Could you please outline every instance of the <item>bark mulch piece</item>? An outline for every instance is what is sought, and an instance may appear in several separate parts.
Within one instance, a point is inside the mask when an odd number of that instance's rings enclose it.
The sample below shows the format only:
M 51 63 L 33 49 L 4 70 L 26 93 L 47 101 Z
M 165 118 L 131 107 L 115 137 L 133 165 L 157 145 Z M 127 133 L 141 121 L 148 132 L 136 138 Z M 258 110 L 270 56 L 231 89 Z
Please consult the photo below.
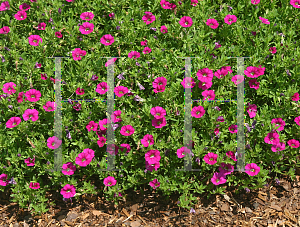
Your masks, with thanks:
M 4 193 L 0 192 L 0 227 L 27 227 L 31 226 L 52 227 L 56 226 L 73 227 L 100 226 L 128 226 L 132 227 L 169 226 L 221 227 L 225 226 L 260 227 L 275 227 L 284 226 L 289 227 L 300 226 L 300 176 L 296 175 L 297 180 L 293 181 L 288 177 L 283 175 L 278 175 L 280 182 L 279 186 L 274 182 L 275 175 L 268 180 L 269 186 L 249 193 L 243 192 L 236 194 L 235 191 L 238 186 L 234 187 L 227 187 L 225 191 L 226 195 L 216 194 L 207 199 L 205 193 L 200 195 L 194 194 L 198 199 L 198 203 L 194 206 L 195 212 L 193 215 L 188 210 L 180 208 L 176 205 L 180 195 L 173 194 L 169 199 L 153 191 L 145 191 L 144 195 L 139 191 L 128 190 L 126 193 L 128 195 L 127 200 L 121 201 L 118 207 L 111 202 L 107 202 L 104 198 L 98 195 L 83 195 L 78 201 L 68 202 L 63 202 L 61 194 L 57 191 L 51 191 L 47 194 L 47 198 L 51 201 L 55 200 L 56 206 L 51 206 L 48 212 L 40 216 L 33 216 L 28 210 L 19 208 L 18 203 L 11 203 L 7 200 L 11 192 L 9 188 Z M 99 181 L 99 186 L 95 183 L 98 188 L 102 187 Z

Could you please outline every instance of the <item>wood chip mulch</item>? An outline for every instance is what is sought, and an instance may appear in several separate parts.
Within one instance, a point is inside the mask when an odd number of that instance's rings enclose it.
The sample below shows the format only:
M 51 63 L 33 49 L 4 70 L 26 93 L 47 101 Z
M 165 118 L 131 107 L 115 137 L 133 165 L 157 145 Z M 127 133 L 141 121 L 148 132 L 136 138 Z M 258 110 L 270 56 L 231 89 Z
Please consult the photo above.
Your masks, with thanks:
M 296 180 L 292 181 L 289 177 L 282 175 L 277 175 L 280 182 L 279 186 L 275 181 L 275 175 L 268 180 L 269 185 L 264 188 L 247 193 L 243 192 L 236 194 L 235 190 L 237 187 L 227 187 L 225 191 L 226 195 L 213 195 L 208 200 L 205 193 L 200 195 L 194 194 L 198 199 L 198 203 L 194 206 L 195 214 L 186 209 L 179 208 L 177 204 L 180 195 L 173 195 L 168 200 L 163 196 L 150 190 L 146 191 L 144 195 L 139 191 L 135 192 L 132 190 L 127 192 L 127 200 L 121 201 L 118 207 L 98 195 L 83 195 L 79 201 L 68 202 L 64 202 L 58 191 L 51 191 L 47 194 L 47 198 L 51 201 L 55 200 L 56 206 L 49 206 L 50 210 L 45 214 L 38 216 L 34 216 L 26 209 L 20 209 L 17 203 L 11 203 L 7 200 L 11 191 L 9 187 L 4 193 L 0 191 L 0 227 L 36 227 L 55 227 L 59 226 L 70 227 L 103 226 L 128 226 L 133 227 L 168 226 L 221 227 L 225 226 L 260 227 L 266 226 L 269 227 L 293 227 L 300 226 L 300 176 L 296 174 Z M 101 189 L 101 184 L 95 181 L 95 185 Z

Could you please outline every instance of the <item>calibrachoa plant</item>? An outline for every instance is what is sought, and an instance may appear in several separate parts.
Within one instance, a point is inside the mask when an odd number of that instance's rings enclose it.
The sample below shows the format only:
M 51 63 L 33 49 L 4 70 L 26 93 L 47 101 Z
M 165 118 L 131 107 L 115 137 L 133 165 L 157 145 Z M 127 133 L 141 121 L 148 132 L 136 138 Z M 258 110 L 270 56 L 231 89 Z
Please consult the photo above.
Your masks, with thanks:
M 152 11 L 147 7 L 129 6 L 126 0 L 111 4 L 109 9 L 96 1 L 92 2 L 72 0 L 56 2 L 45 8 L 40 7 L 40 0 L 30 0 L 30 3 L 19 4 L 11 1 L 2 1 L 0 5 L 0 55 L 1 59 L 0 128 L 1 133 L 0 144 L 0 190 L 12 189 L 12 202 L 19 202 L 21 207 L 33 209 L 33 213 L 48 211 L 45 196 L 48 190 L 59 190 L 63 201 L 85 194 L 103 193 L 117 204 L 119 199 L 126 197 L 125 190 L 149 187 L 168 196 L 176 190 L 181 193 L 179 206 L 195 211 L 192 207 L 196 198 L 191 195 L 190 190 L 196 193 L 223 194 L 227 185 L 239 185 L 237 192 L 263 187 L 270 171 L 295 177 L 295 168 L 299 167 L 298 157 L 300 144 L 299 80 L 299 30 L 300 0 L 293 0 L 277 2 L 255 0 L 233 1 L 220 5 L 211 5 L 209 1 L 188 0 L 171 3 L 165 0 L 161 0 L 159 8 Z M 244 173 L 236 172 L 238 157 L 236 142 L 238 130 L 236 119 L 236 103 L 231 102 L 213 103 L 217 99 L 236 99 L 237 85 L 245 82 L 245 138 L 246 144 Z M 56 105 L 53 87 L 61 82 L 63 100 L 69 100 L 62 103 L 62 140 L 54 134 L 54 126 Z M 62 79 L 52 78 L 55 64 L 45 57 L 69 55 L 70 59 L 61 60 Z M 192 138 L 187 147 L 184 140 L 184 114 L 192 114 Z M 195 56 L 203 60 L 193 59 L 191 77 L 186 77 L 184 63 L 178 60 L 177 56 Z M 112 116 L 106 115 L 107 102 L 89 102 L 106 99 L 112 88 L 116 105 Z M 61 170 L 52 172 L 54 152 L 58 148 L 62 148 L 63 161 Z M 113 155 L 120 171 L 102 171 L 106 166 L 106 155 Z M 201 169 L 201 173 L 175 170 L 183 168 L 185 155 L 191 155 L 193 169 Z M 185 113 L 185 97 L 184 90 L 191 88 L 193 100 L 191 113 Z M 245 67 L 242 76 L 236 58 L 226 59 L 230 56 L 252 56 L 244 61 Z M 109 123 L 113 126 L 116 144 L 111 144 L 106 137 Z M 107 81 L 107 71 L 113 68 L 116 82 L 113 88 Z M 90 177 L 100 178 L 100 189 L 91 184 Z M 124 9 L 131 7 L 133 11 L 124 13 Z M 295 163 L 288 162 L 283 158 L 293 159 Z M 90 100 L 86 102 L 77 101 L 83 99 Z M 143 0 L 140 5 L 148 5 Z M 250 15 L 244 15 L 245 9 Z

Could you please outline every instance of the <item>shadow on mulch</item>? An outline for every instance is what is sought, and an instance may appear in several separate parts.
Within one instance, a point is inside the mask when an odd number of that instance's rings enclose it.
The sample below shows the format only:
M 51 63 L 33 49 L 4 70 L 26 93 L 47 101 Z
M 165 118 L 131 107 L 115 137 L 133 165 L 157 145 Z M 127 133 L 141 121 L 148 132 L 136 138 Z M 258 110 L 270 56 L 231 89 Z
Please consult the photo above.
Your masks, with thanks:
M 238 186 L 227 187 L 225 191 L 227 198 L 219 194 L 213 195 L 207 200 L 208 193 L 198 194 L 194 194 L 198 199 L 198 203 L 194 206 L 195 212 L 193 215 L 188 210 L 178 207 L 177 202 L 180 196 L 177 192 L 167 198 L 160 193 L 156 193 L 150 190 L 145 191 L 143 196 L 141 191 L 126 190 L 127 197 L 126 201 L 120 201 L 118 207 L 111 202 L 106 201 L 102 195 L 82 195 L 78 201 L 71 201 L 64 202 L 59 191 L 51 190 L 46 195 L 50 202 L 55 201 L 56 205 L 47 207 L 50 208 L 48 212 L 39 216 L 34 216 L 26 209 L 20 209 L 17 203 L 11 203 L 7 200 L 10 196 L 11 191 L 8 187 L 4 193 L 0 192 L 1 205 L 0 208 L 0 226 L 44 226 L 53 227 L 58 225 L 63 226 L 131 226 L 135 227 L 152 226 L 260 226 L 266 226 L 270 227 L 281 226 L 300 226 L 300 214 L 299 179 L 298 175 L 296 181 L 292 181 L 288 176 L 281 175 L 277 175 L 280 180 L 279 186 L 275 182 L 275 173 L 270 173 L 267 187 L 247 193 L 242 192 L 234 193 Z M 90 178 L 92 184 L 101 190 L 105 189 L 102 182 L 95 178 Z M 298 218 L 294 217 L 298 214 Z

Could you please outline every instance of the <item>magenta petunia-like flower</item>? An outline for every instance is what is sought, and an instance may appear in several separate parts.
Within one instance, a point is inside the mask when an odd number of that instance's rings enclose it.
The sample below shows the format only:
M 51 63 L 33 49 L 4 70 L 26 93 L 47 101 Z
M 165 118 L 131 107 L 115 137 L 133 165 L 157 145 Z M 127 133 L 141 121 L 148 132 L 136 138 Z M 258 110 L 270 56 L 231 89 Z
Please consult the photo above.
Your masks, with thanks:
M 11 117 L 6 123 L 6 127 L 9 128 L 13 128 L 20 124 L 21 122 L 21 118 L 19 117 Z
M 260 2 L 260 0 L 251 0 L 251 3 L 255 5 L 259 4 Z
M 161 0 L 160 3 L 163 9 L 170 9 L 171 7 L 170 8 L 170 3 L 169 2 L 165 0 Z
M 114 123 L 121 122 L 122 122 L 122 120 L 120 116 L 121 116 L 122 112 L 121 110 L 116 110 L 118 111 L 114 111 L 114 120 L 113 118 L 114 122 Z
M 76 166 L 75 165 L 74 166 L 72 162 L 68 162 L 62 165 L 62 170 L 63 168 L 62 173 L 65 175 L 73 175 L 76 170 Z
M 187 16 L 184 16 L 180 19 L 179 24 L 183 27 L 191 27 L 193 23 L 192 18 Z
M 161 119 L 162 117 L 166 116 L 166 110 L 159 106 L 157 106 L 152 108 L 151 108 L 150 112 L 152 116 L 153 115 L 156 119 Z
M 270 47 L 269 50 L 272 54 L 275 54 L 277 52 L 276 47 Z
M 115 94 L 119 97 L 121 97 L 128 93 L 128 88 L 123 86 L 118 86 L 114 88 L 114 90 Z
M 112 35 L 108 34 L 105 35 L 104 34 L 100 40 L 101 43 L 106 46 L 112 45 L 114 42 L 114 37 Z
M 131 150 L 130 144 L 121 144 L 120 147 L 122 148 L 120 148 L 123 153 L 123 151 L 125 148 L 127 155 Z
M 114 177 L 110 176 L 109 176 L 105 178 L 103 182 L 105 186 L 112 186 L 116 185 L 117 181 Z
M 85 93 L 83 88 L 77 88 L 75 92 L 76 92 L 77 95 L 83 95 Z
M 215 173 L 214 174 L 212 178 L 211 177 L 211 182 L 215 185 L 223 184 L 226 183 L 227 180 L 225 179 L 226 175 L 225 176 L 223 172 L 217 172 Z
M 199 81 L 204 82 L 211 82 L 213 78 L 214 74 L 213 75 L 213 71 L 208 68 L 202 68 L 204 69 L 199 69 L 197 73 L 198 79 Z
M 37 30 L 45 30 L 46 24 L 47 23 L 42 22 L 40 23 L 39 23 L 37 28 L 39 29 Z
M 155 188 L 160 187 L 160 182 L 157 181 L 157 179 L 152 180 L 154 181 L 149 182 L 149 184 L 153 189 L 157 189 Z
M 16 20 L 25 20 L 27 17 L 27 13 L 25 11 L 21 10 L 22 11 L 18 11 L 14 16 Z
M 128 55 L 128 56 L 131 60 L 132 58 L 136 59 L 140 57 L 140 53 L 136 51 L 131 51 Z
M 29 109 L 25 110 L 25 111 L 23 115 L 23 119 L 26 121 L 30 119 L 33 121 L 37 121 L 39 117 L 38 116 L 39 112 L 35 109 Z
M 124 127 L 123 125 L 120 131 L 120 133 L 124 136 L 129 136 L 133 134 L 135 130 L 134 129 L 131 125 L 125 125 Z
M 145 14 L 142 18 L 142 19 L 146 25 L 150 24 L 156 20 L 155 16 L 150 12 L 145 12 Z
M 237 161 L 236 157 L 233 151 L 229 151 L 225 153 L 227 154 L 226 155 L 235 161 Z
M 141 143 L 145 146 L 143 147 L 147 147 L 154 144 L 154 142 L 153 135 L 147 134 L 142 138 L 144 139 L 141 139 Z
M 232 83 L 233 81 L 235 85 L 237 85 L 243 82 L 244 80 L 244 76 L 240 75 L 236 75 L 232 77 Z
M 300 116 L 299 116 L 294 119 L 294 120 L 296 124 L 300 126 Z
M 94 25 L 93 23 L 85 22 L 81 25 L 80 24 L 79 31 L 83 34 L 88 34 L 92 33 L 94 29 Z
M 60 140 L 55 136 L 51 137 L 50 136 L 47 140 L 47 144 L 48 148 L 52 149 L 56 149 L 62 144 L 62 140 Z
M 104 119 L 99 121 L 99 125 L 101 130 L 106 130 L 107 128 L 107 124 L 111 123 L 110 122 L 107 118 Z
M 152 150 L 148 151 L 145 155 L 145 159 L 150 165 L 160 161 L 161 158 L 160 153 L 158 150 Z
M 206 90 L 210 88 L 212 86 L 212 82 L 211 81 L 209 82 L 203 82 L 199 81 L 198 87 L 202 89 L 202 90 Z
M 78 61 L 76 60 L 81 60 L 81 57 L 86 55 L 86 51 L 82 50 L 79 48 L 75 48 L 73 52 L 72 50 L 72 54 L 73 60 Z
M 153 87 L 156 88 L 160 85 L 162 85 L 164 88 L 167 84 L 167 79 L 164 77 L 159 77 L 155 79 L 152 83 Z
M 91 130 L 96 131 L 97 131 L 98 125 L 98 124 L 93 121 L 90 121 L 88 125 L 86 125 L 86 129 L 90 132 Z
M 59 32 L 55 32 L 55 36 L 58 38 L 62 38 L 62 36 L 61 32 L 57 31 Z
M 10 9 L 10 6 L 8 1 L 5 1 L 1 3 L 0 7 L 0 11 L 5 11 Z
M 103 147 L 106 142 L 106 138 L 104 137 L 99 137 L 98 141 L 97 142 L 97 143 L 99 147 Z
M 206 163 L 210 165 L 215 165 L 213 164 L 217 163 L 217 161 L 218 155 L 214 153 L 211 152 L 211 153 L 206 154 L 203 159 Z
M 270 21 L 269 23 L 268 19 L 260 17 L 259 18 L 262 22 L 262 23 L 266 24 L 270 24 Z
M 233 23 L 235 23 L 237 21 L 237 17 L 235 15 L 231 15 L 229 14 L 224 18 L 224 22 L 230 25 Z
M 237 130 L 237 125 L 232 125 L 228 128 L 230 133 L 237 133 L 238 129 Z
M 24 160 L 24 161 L 27 165 L 28 166 L 34 166 L 35 164 L 35 158 L 31 159 L 30 157 Z
M 300 8 L 300 0 L 290 0 L 290 4 L 295 8 Z
M 205 110 L 203 106 L 197 106 L 193 107 L 193 108 L 191 112 L 191 115 L 196 118 L 200 118 L 205 114 Z
M 83 153 L 79 153 L 75 160 L 75 163 L 80 166 L 84 167 L 88 165 L 92 160 L 91 156 L 86 152 L 81 152 Z
M 80 16 L 81 19 L 84 20 L 90 21 L 91 20 L 94 18 L 94 14 L 91 12 L 83 12 Z
M 252 78 L 256 78 L 260 76 L 259 72 L 257 67 L 250 66 L 245 69 L 247 70 L 244 70 L 244 73 L 247 77 Z
M 164 33 L 162 34 L 168 33 L 167 27 L 164 25 L 162 25 L 160 29 L 161 33 Z
M 47 105 L 43 105 L 44 110 L 47 112 L 55 111 L 56 109 L 56 103 L 54 102 L 49 101 L 45 104 Z
M 145 41 L 141 41 L 141 46 L 147 46 L 147 42 L 148 42 L 146 39 Z
M 33 46 L 39 46 L 39 43 L 43 44 L 41 43 L 43 42 L 42 38 L 38 35 L 30 35 L 28 38 L 29 44 Z
M 251 79 L 253 80 L 249 80 L 249 87 L 252 88 L 256 89 L 256 91 L 259 87 L 259 83 L 260 85 L 259 81 L 258 83 L 256 79 Z
M 280 142 L 276 144 L 274 144 L 272 145 L 271 149 L 274 153 L 275 152 L 281 151 L 285 149 L 285 143 L 284 142 Z
M 28 3 L 24 3 L 20 5 L 19 8 L 20 10 L 25 11 L 29 10 L 31 8 L 30 5 L 26 4 Z
M 39 189 L 40 188 L 40 184 L 37 182 L 30 182 L 29 187 L 29 188 L 34 189 Z
M 98 84 L 96 90 L 95 91 L 100 94 L 101 94 L 101 95 L 106 93 L 108 91 L 109 87 L 106 82 L 102 82 Z
M 206 90 L 202 92 L 202 96 L 204 97 L 204 100 L 214 100 L 215 99 L 215 95 L 214 90 Z
M 219 24 L 217 20 L 213 19 L 207 19 L 206 25 L 207 25 L 213 29 L 214 29 L 218 28 Z
M 60 194 L 63 195 L 64 198 L 69 198 L 74 197 L 76 193 L 76 189 L 74 185 L 66 184 L 61 190 Z
M 0 29 L 0 34 L 8 34 L 10 32 L 10 28 L 7 26 L 5 26 Z M 0 11 L 1 11 L 1 10 L 0 9 Z
M 32 102 L 36 102 L 40 100 L 41 94 L 41 92 L 35 89 L 31 89 L 25 93 L 25 97 L 26 97 L 28 101 Z
M 245 171 L 248 175 L 252 176 L 257 175 L 260 171 L 260 167 L 255 164 L 256 163 L 250 163 L 252 164 L 247 164 L 245 167 Z
M 185 154 L 190 154 L 191 153 L 190 149 L 189 149 L 186 147 L 182 147 L 178 149 L 177 150 L 177 154 L 178 158 L 182 158 L 185 157 Z M 192 155 L 193 157 L 193 154 Z
M 290 147 L 294 148 L 298 148 L 299 146 L 299 141 L 294 139 L 292 139 L 287 142 Z
M 156 128 L 161 128 L 166 125 L 167 121 L 166 123 L 166 119 L 167 118 L 163 117 L 159 119 L 154 118 L 152 121 L 152 126 L 154 126 Z
M 229 164 L 223 163 L 221 163 L 221 165 L 219 167 L 220 174 L 222 171 L 224 175 L 228 175 L 231 174 L 234 170 L 234 166 L 228 163 Z
M 7 174 L 1 174 L 0 177 L 0 185 L 3 186 L 7 186 L 9 183 L 8 184 L 9 180 L 7 180 L 7 176 L 8 178 Z
M 6 93 L 10 95 L 16 92 L 17 91 L 13 88 L 16 87 L 16 84 L 12 82 L 9 82 L 4 84 L 2 89 L 4 93 Z
M 181 85 L 185 88 L 193 88 L 194 87 L 196 83 L 195 83 L 193 78 L 191 77 L 187 77 L 189 78 L 184 78 L 182 82 L 181 81 Z
M 118 58 L 113 58 L 109 60 L 105 63 L 105 67 L 108 67 L 110 65 L 114 64 L 114 63 L 117 59 Z
M 275 129 L 278 131 L 280 131 L 284 130 L 285 122 L 282 118 L 274 118 L 273 120 L 272 118 L 271 124 L 274 124 L 275 125 Z
M 157 171 L 160 166 L 160 164 L 161 163 L 157 162 L 153 164 L 150 164 L 146 161 L 145 160 L 146 170 L 145 172 L 148 171 L 152 172 L 155 168 L 155 171 Z
M 300 97 L 299 99 L 299 93 L 297 92 L 298 93 L 294 93 L 292 97 L 291 96 L 292 101 L 299 101 Z
M 264 142 L 270 144 L 276 144 L 280 142 L 279 135 L 279 134 L 275 132 L 274 133 L 270 132 L 272 133 L 268 133 L 268 135 L 264 138 Z
M 151 52 L 152 51 L 151 48 L 147 47 L 145 47 L 143 51 L 142 50 L 143 54 L 147 54 Z
M 248 113 L 250 118 L 252 118 L 256 116 L 257 110 L 257 106 L 254 104 L 250 104 L 252 105 L 249 105 L 246 109 Z

